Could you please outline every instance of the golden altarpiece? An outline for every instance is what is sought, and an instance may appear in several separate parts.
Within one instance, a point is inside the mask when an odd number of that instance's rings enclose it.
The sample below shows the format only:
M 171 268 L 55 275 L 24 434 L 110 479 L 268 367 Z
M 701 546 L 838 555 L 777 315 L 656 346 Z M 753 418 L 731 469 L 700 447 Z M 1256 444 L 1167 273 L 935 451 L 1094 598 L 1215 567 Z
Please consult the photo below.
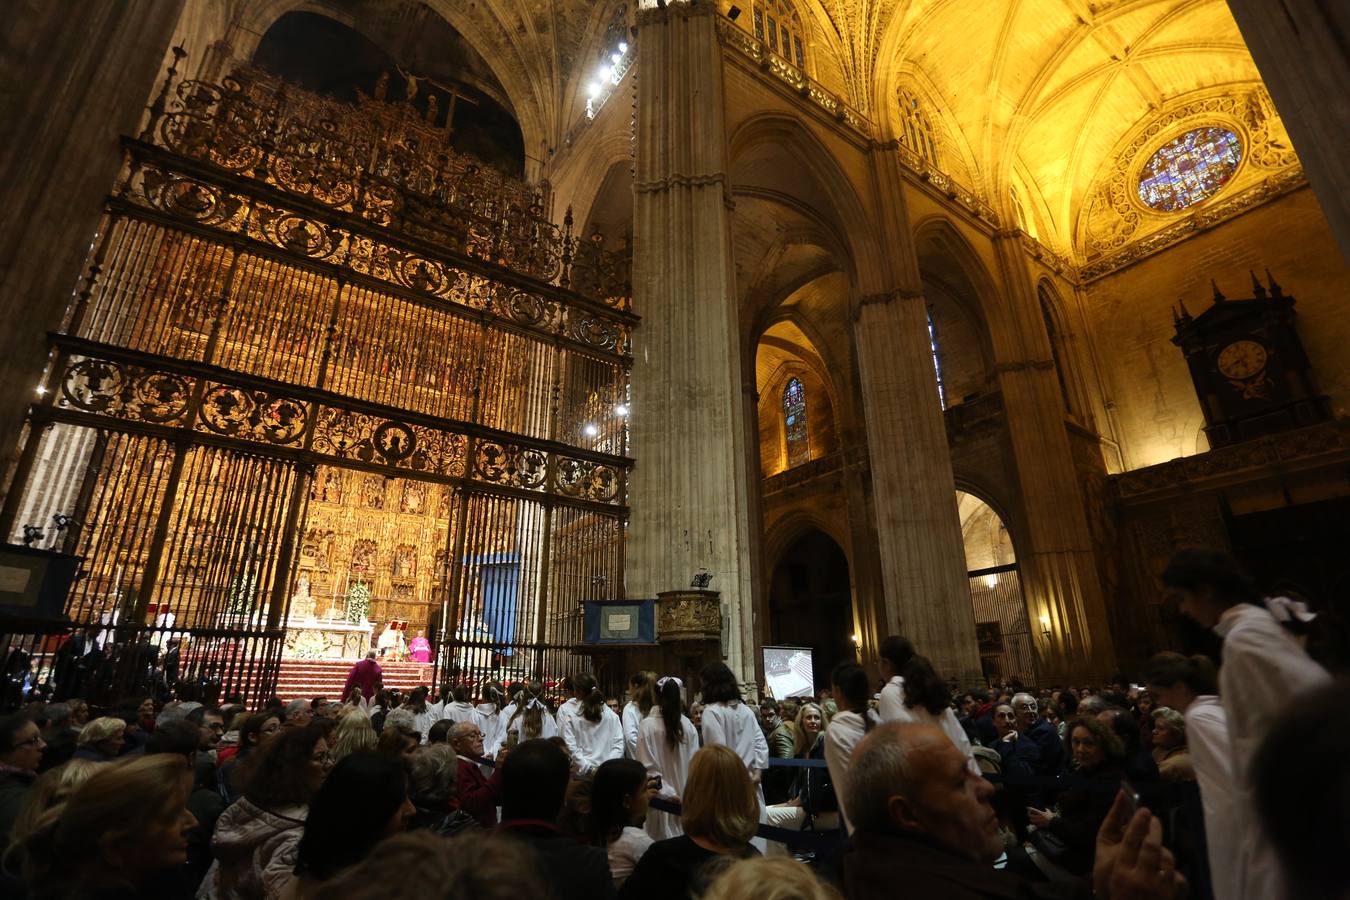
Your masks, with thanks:
M 580 637 L 580 601 L 622 596 L 630 332 L 635 325 L 626 257 L 549 221 L 545 188 L 513 180 L 449 148 L 449 134 L 408 104 L 385 102 L 382 85 L 350 106 L 287 85 L 258 70 L 241 69 L 219 84 L 175 80 L 172 68 L 141 136 L 124 140 L 127 161 L 92 249 L 91 265 L 61 332 L 51 336 L 52 360 L 0 523 L 6 534 L 60 512 L 72 521 L 50 546 L 84 558 L 65 610 L 72 622 L 108 635 L 103 684 L 131 686 L 145 663 L 136 649 L 181 638 L 180 678 L 217 679 L 227 689 L 257 695 L 271 690 L 282 654 L 357 656 L 368 644 L 371 627 L 398 618 L 433 639 L 441 678 L 559 673 Z

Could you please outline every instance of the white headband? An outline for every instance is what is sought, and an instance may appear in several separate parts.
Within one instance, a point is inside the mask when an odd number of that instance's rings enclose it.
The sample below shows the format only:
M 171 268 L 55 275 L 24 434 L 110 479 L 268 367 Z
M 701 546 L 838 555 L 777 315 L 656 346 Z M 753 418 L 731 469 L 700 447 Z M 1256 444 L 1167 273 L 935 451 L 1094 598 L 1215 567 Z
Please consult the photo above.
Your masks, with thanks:
M 684 687 L 682 680 L 676 676 L 671 676 L 667 675 L 658 679 L 656 683 L 656 689 L 659 691 L 663 689 L 664 684 L 671 681 L 675 682 L 682 692 Z

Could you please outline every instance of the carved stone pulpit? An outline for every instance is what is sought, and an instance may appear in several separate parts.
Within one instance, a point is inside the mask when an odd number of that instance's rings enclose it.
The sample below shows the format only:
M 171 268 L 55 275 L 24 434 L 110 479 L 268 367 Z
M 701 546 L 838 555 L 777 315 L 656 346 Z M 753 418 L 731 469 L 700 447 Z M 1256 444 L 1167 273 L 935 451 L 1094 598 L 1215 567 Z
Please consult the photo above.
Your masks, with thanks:
M 720 595 L 717 591 L 691 589 L 683 589 L 658 593 L 657 633 L 659 642 L 680 661 L 684 670 L 692 674 L 708 662 L 721 660 L 722 618 Z

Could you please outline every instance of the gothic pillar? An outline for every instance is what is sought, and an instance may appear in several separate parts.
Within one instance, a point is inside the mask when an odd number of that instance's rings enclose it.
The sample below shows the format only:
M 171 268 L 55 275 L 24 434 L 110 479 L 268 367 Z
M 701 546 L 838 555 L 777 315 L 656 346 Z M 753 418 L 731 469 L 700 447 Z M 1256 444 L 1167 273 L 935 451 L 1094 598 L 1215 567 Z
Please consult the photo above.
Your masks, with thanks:
M 1029 546 L 1018 547 L 1022 589 L 1040 661 L 1042 684 L 1104 679 L 1114 670 L 1114 651 L 1084 503 L 1064 418 L 1063 398 L 1033 279 L 1018 231 L 999 232 L 994 241 L 1004 287 L 1001 326 L 993 328 L 997 372 L 1027 521 Z
M 880 270 L 860 276 L 860 283 L 882 281 L 880 292 L 865 293 L 855 306 L 854 335 L 867 433 L 885 609 L 883 621 L 887 632 L 908 636 L 942 676 L 970 685 L 982 680 L 950 456 L 929 341 L 926 307 L 920 287 L 917 259 L 908 227 L 898 156 L 893 147 L 878 146 L 871 155 L 879 214 Z
M 1345 87 L 1350 81 L 1350 5 L 1332 0 L 1228 0 L 1229 6 L 1262 77 L 1278 109 L 1324 213 L 1346 259 L 1350 261 L 1350 160 L 1344 150 L 1350 143 L 1350 96 Z
M 726 625 L 726 661 L 746 682 L 754 679 L 754 522 L 750 467 L 729 220 L 721 54 L 716 33 L 716 6 L 673 3 L 640 11 L 641 59 L 637 72 L 637 153 L 634 189 L 633 295 L 642 321 L 634 336 L 633 401 L 630 417 L 631 453 L 637 461 L 629 486 L 631 512 L 625 586 L 629 596 L 644 597 L 688 587 L 695 572 L 704 567 L 713 575 L 712 588 L 721 594 Z
M 0 82 L 23 87 L 9 91 L 0 107 L 0 133 L 9 135 L 0 154 L 0 292 L 0 383 L 8 386 L 0 400 L 0 485 L 11 468 L 26 408 L 33 400 L 47 356 L 46 332 L 58 329 L 82 272 L 103 205 L 122 160 L 119 135 L 139 133 L 140 121 L 163 76 L 161 65 L 184 0 L 123 0 L 119 2 L 78 4 L 23 2 L 6 11 L 6 39 L 0 49 Z

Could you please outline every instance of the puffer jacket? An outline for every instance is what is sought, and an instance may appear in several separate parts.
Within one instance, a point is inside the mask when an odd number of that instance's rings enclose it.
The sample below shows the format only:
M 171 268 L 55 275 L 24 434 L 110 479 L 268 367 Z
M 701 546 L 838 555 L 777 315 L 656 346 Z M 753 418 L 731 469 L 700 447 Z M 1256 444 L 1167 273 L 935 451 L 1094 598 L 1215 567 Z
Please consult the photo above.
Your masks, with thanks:
M 197 900 L 269 900 L 281 897 L 292 879 L 299 842 L 303 834 L 307 812 L 307 806 L 288 807 L 275 811 L 263 809 L 245 798 L 238 801 L 223 812 L 218 819 L 212 845 L 215 860 L 198 890 Z

